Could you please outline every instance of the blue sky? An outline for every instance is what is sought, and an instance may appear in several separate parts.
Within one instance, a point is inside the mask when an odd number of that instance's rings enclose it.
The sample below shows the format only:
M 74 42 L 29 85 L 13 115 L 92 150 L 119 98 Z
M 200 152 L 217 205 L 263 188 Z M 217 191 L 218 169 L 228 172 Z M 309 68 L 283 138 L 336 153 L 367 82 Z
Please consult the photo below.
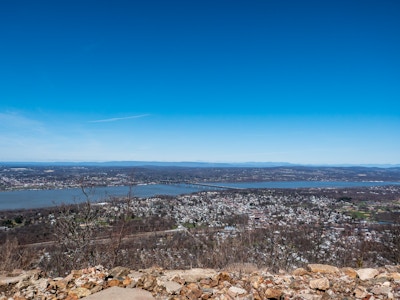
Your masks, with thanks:
M 0 0 L 0 161 L 109 161 L 114 160 L 244 162 L 287 162 L 307 164 L 339 164 L 400 163 L 400 1 L 270 1 L 266 0 L 234 1 L 104 1 L 98 0 L 40 1 Z

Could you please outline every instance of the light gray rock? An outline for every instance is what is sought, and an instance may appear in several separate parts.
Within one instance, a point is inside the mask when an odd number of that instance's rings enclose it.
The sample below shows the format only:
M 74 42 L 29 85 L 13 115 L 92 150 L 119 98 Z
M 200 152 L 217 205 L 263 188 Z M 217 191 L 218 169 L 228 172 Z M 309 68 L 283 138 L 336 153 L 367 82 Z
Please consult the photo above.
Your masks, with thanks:
M 236 297 L 240 295 L 246 294 L 247 292 L 246 290 L 235 286 L 231 286 L 233 287 L 230 287 L 228 291 L 229 295 L 234 296 L 232 297 Z
M 365 269 L 360 269 L 356 271 L 359 278 L 364 281 L 365 280 L 373 279 L 375 277 L 379 274 L 379 271 L 375 269 L 371 268 L 363 268 Z
M 178 294 L 182 287 L 182 285 L 176 282 L 172 281 L 162 281 L 160 285 L 165 287 L 166 290 L 168 294 Z
M 277 288 L 268 288 L 265 292 L 265 297 L 269 299 L 269 298 L 276 299 L 280 299 L 282 294 L 282 290 Z
M 387 297 L 390 292 L 391 292 L 391 288 L 386 286 L 375 286 L 371 291 L 373 294 L 378 295 L 383 295 Z
M 129 274 L 127 276 L 133 281 L 126 287 L 131 288 L 135 288 L 138 282 L 141 278 L 145 276 L 145 274 L 144 273 L 132 270 L 131 270 Z
M 297 276 L 302 276 L 308 273 L 307 270 L 306 270 L 303 268 L 299 268 L 295 269 L 292 273 L 292 275 Z
M 44 278 L 41 278 L 37 280 L 34 284 L 34 285 L 38 291 L 42 292 L 45 291 L 48 285 L 48 279 Z
M 325 291 L 325 290 L 329 289 L 330 285 L 329 280 L 326 278 L 318 278 L 320 279 L 315 279 L 310 281 L 310 288 L 315 289 L 321 290 Z
M 83 298 L 87 296 L 91 295 L 91 291 L 85 288 L 81 287 L 77 287 L 77 288 L 70 290 L 70 293 L 75 295 L 79 298 L 77 299 Z
M 143 290 L 134 288 L 134 289 L 115 287 L 111 287 L 95 294 L 93 294 L 81 299 L 90 300 L 111 300 L 109 299 L 116 300 L 155 300 L 151 293 Z
M 353 291 L 353 295 L 358 299 L 366 297 L 368 294 L 365 288 L 366 287 L 359 286 Z
M 115 267 L 109 271 L 109 276 L 113 277 L 114 278 L 123 278 L 127 276 L 130 272 L 131 270 L 128 268 L 120 266 L 116 266 L 118 267 Z

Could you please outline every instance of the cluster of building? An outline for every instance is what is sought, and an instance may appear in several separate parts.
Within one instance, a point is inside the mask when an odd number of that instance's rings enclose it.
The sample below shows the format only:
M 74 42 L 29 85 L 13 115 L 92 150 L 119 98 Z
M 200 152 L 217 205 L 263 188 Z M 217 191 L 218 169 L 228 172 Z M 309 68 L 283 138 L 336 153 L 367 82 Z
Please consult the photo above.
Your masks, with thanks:
M 129 210 L 134 217 L 143 218 L 155 216 L 172 218 L 179 228 L 186 228 L 200 237 L 204 228 L 221 236 L 230 236 L 240 233 L 261 230 L 267 232 L 265 242 L 271 245 L 276 245 L 277 249 L 273 250 L 282 257 L 290 252 L 293 261 L 301 261 L 308 262 L 307 256 L 333 262 L 347 259 L 346 256 L 351 248 L 356 251 L 364 251 L 363 247 L 368 243 L 380 244 L 387 234 L 372 217 L 372 213 L 379 206 L 389 205 L 392 212 L 400 213 L 400 198 L 385 204 L 381 201 L 369 201 L 367 205 L 353 201 L 340 200 L 320 194 L 302 194 L 295 191 L 269 190 L 245 190 L 241 191 L 202 192 L 174 197 L 156 197 L 117 202 L 110 206 L 104 204 L 104 208 L 116 212 L 123 212 Z M 291 243 L 301 239 L 312 244 L 308 253 L 301 255 L 293 250 Z M 357 218 L 354 212 L 360 209 L 359 205 L 371 212 L 367 219 L 368 213 L 361 214 L 362 218 Z M 388 263 L 381 255 L 376 255 L 372 260 L 382 259 L 382 263 Z M 297 235 L 298 237 L 288 237 L 287 234 Z M 352 259 L 357 255 L 351 252 Z

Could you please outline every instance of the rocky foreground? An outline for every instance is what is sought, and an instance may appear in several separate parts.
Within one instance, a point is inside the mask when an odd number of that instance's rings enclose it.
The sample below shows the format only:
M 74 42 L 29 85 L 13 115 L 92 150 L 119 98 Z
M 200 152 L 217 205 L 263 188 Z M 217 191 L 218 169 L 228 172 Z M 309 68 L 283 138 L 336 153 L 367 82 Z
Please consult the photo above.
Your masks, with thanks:
M 361 269 L 345 268 L 339 268 L 329 265 L 311 264 L 304 268 L 299 268 L 290 273 L 271 274 L 266 270 L 258 270 L 245 265 L 236 265 L 225 271 L 217 271 L 212 269 L 166 270 L 155 268 L 140 270 L 132 270 L 122 267 L 117 267 L 111 270 L 107 270 L 100 266 L 73 271 L 66 277 L 51 278 L 39 270 L 28 271 L 16 270 L 10 273 L 3 273 L 0 277 L 0 300 L 47 299 L 72 300 L 84 298 L 88 300 L 161 299 L 300 299 L 308 300 L 339 299 L 362 299 L 366 300 L 381 299 L 400 299 L 400 266 L 388 266 L 380 268 L 365 268 Z

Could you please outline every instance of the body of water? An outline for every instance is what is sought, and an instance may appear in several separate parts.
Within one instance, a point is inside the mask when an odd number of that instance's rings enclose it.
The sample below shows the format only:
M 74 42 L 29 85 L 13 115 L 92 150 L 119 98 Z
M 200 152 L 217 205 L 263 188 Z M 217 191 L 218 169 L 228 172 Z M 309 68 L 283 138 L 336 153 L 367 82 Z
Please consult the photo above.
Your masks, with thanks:
M 362 187 L 366 187 L 392 185 L 400 185 L 400 182 L 332 182 L 310 181 L 280 181 L 276 182 L 253 182 L 231 183 L 207 183 L 209 186 L 200 186 L 188 184 L 160 184 L 138 185 L 131 188 L 127 186 L 107 187 L 98 187 L 91 189 L 85 189 L 91 201 L 105 201 L 113 197 L 127 196 L 131 190 L 133 196 L 144 198 L 159 195 L 169 195 L 173 196 L 197 192 L 207 190 L 222 190 L 216 186 L 236 189 L 255 188 L 335 188 Z M 41 208 L 42 207 L 57 206 L 62 204 L 77 203 L 86 201 L 86 197 L 80 188 L 74 189 L 44 190 L 25 190 L 0 192 L 0 210 Z

